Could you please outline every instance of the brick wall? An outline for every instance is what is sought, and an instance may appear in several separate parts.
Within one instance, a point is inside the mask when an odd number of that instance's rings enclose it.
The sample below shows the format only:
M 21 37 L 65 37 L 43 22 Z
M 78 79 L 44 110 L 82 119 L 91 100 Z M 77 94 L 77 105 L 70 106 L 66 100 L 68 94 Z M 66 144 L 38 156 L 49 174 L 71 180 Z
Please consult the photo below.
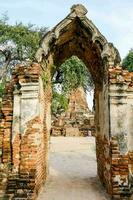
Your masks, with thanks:
M 13 72 L 13 77 L 11 82 L 7 84 L 1 111 L 0 128 L 0 197 L 4 197 L 8 199 L 36 199 L 38 193 L 46 178 L 48 169 L 47 168 L 48 145 L 50 126 L 50 112 L 51 90 L 51 86 L 47 82 L 47 86 L 44 89 L 41 78 L 41 69 L 39 65 L 34 63 L 27 66 L 17 66 Z M 117 135 L 112 135 L 108 137 L 99 134 L 96 139 L 96 146 L 98 170 L 99 177 L 106 188 L 108 193 L 115 199 L 124 199 L 131 195 L 132 187 L 133 157 L 133 151 L 131 150 L 124 153 L 121 152 Z M 14 104 L 13 95 L 14 97 L 13 91 L 17 90 L 19 96 L 24 92 L 29 95 L 28 91 L 22 89 L 24 83 L 29 84 L 28 89 L 31 83 L 36 83 L 32 89 L 39 87 L 36 91 L 38 96 L 36 98 L 39 112 L 24 124 L 24 130 L 13 132 L 14 120 L 13 112 Z M 133 75 L 130 73 L 118 67 L 117 68 L 109 70 L 109 84 L 125 83 L 130 91 L 133 86 Z M 22 121 L 18 119 L 18 125 L 22 126 Z M 30 108 L 28 108 L 30 113 Z
M 50 90 L 45 90 L 45 93 L 43 95 L 43 91 L 39 92 L 38 98 L 41 105 L 45 107 L 44 112 L 41 117 L 40 114 L 31 120 L 27 122 L 24 135 L 20 132 L 15 133 L 15 135 L 12 135 L 13 111 L 13 92 L 16 88 L 20 91 L 22 83 L 38 83 L 41 75 L 41 69 L 39 65 L 35 63 L 28 66 L 17 66 L 13 72 L 13 77 L 11 83 L 7 85 L 5 93 L 3 100 L 1 112 L 0 131 L 0 140 L 1 138 L 0 147 L 0 180 L 0 197 L 7 198 L 7 199 L 13 197 L 13 199 L 36 199 L 37 194 L 40 188 L 44 182 L 46 178 L 47 172 L 47 161 L 48 141 L 47 137 L 48 137 L 46 126 L 46 110 L 47 106 L 45 105 L 46 99 Z
M 100 136 L 96 137 L 96 147 L 97 163 L 97 169 L 99 177 L 102 183 L 106 189 L 109 194 L 111 195 L 112 193 L 111 176 L 111 159 L 110 144 L 109 140 L 105 137 L 104 138 Z

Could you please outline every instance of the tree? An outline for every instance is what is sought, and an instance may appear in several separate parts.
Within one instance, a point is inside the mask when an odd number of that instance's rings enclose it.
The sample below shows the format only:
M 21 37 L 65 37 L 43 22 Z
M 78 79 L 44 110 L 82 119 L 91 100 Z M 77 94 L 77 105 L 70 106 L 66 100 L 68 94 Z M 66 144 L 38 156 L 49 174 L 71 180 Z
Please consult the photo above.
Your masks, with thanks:
M 57 114 L 61 114 L 61 113 L 66 111 L 68 107 L 68 99 L 65 95 L 61 94 L 56 91 L 53 91 L 53 95 L 51 108 L 52 114 L 56 116 Z
M 47 29 L 46 27 L 39 27 L 35 26 L 32 24 L 25 25 L 22 23 L 17 23 L 14 25 L 10 25 L 8 22 L 8 18 L 7 14 L 3 14 L 0 20 L 0 96 L 2 96 L 6 80 L 10 77 L 11 71 L 12 69 L 16 64 L 32 60 L 34 60 L 36 51 L 39 47 L 40 41 L 44 34 L 46 33 Z
M 13 66 L 14 66 L 19 63 L 25 62 L 27 60 L 34 60 L 35 54 L 38 48 L 39 48 L 39 44 L 42 37 L 47 30 L 47 28 L 46 27 L 42 27 L 40 28 L 35 26 L 31 24 L 25 25 L 22 23 L 17 23 L 13 25 L 8 24 L 8 19 L 7 15 L 3 15 L 3 16 L 0 20 L 0 77 L 1 81 L 5 81 Z
M 61 84 L 61 88 L 63 93 L 68 93 L 72 90 L 77 88 L 78 87 L 83 87 L 85 91 L 89 91 L 94 87 L 91 75 L 88 70 L 85 64 L 76 56 L 72 56 L 72 57 L 66 60 L 57 70 L 53 78 L 53 84 Z
M 0 97 L 1 99 L 4 91 L 4 84 L 0 83 Z
M 133 49 L 131 49 L 128 54 L 123 60 L 122 65 L 123 69 L 127 69 L 128 71 L 133 72 Z
M 46 27 L 37 27 L 31 24 L 25 25 L 22 23 L 17 23 L 14 25 L 10 25 L 8 22 L 8 16 L 5 14 L 0 20 L 0 81 L 1 79 L 0 88 L 0 95 L 2 96 L 3 91 L 5 82 L 7 78 L 11 73 L 12 68 L 19 63 L 25 63 L 30 60 L 33 61 L 35 57 L 36 52 L 39 47 L 40 41 L 45 33 L 46 33 L 47 29 Z M 81 85 L 85 91 L 90 90 L 93 86 L 91 77 L 84 63 L 76 56 L 73 56 L 65 62 L 58 68 L 57 68 L 52 80 L 53 86 L 53 96 L 52 109 L 54 114 L 56 112 L 60 113 L 66 110 L 68 103 L 68 97 L 71 91 L 71 90 L 75 89 Z M 60 92 L 59 89 L 57 89 L 60 88 Z
M 84 87 L 82 88 L 86 91 L 84 92 L 92 90 L 94 87 L 91 75 L 90 74 L 84 63 L 76 56 L 72 56 L 72 57 L 68 59 L 58 68 L 53 77 L 52 82 L 53 91 L 52 110 L 52 114 L 57 115 L 55 114 L 60 114 L 65 111 L 68 107 L 69 100 L 69 96 L 71 93 L 71 91 L 76 89 L 79 87 Z

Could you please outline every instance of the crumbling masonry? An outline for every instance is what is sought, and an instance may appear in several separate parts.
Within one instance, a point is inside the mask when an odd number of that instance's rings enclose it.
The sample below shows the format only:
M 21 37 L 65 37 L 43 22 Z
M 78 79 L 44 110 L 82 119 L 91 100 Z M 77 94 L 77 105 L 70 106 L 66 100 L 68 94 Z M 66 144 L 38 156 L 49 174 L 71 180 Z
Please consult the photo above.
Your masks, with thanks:
M 88 106 L 85 92 L 83 88 L 82 87 L 78 87 L 77 89 L 71 91 L 71 92 L 69 96 L 69 100 L 68 107 L 65 112 L 63 112 L 60 114 L 52 115 L 51 122 L 52 120 L 51 127 L 51 135 L 54 136 L 84 136 L 93 135 L 95 134 L 94 117 L 94 113 L 90 110 Z
M 51 123 L 50 105 L 51 103 L 51 75 L 53 68 L 53 64 L 58 66 L 71 56 L 75 55 L 82 59 L 88 68 L 93 78 L 95 85 L 95 113 L 96 135 L 96 147 L 98 174 L 108 193 L 115 199 L 122 199 L 132 195 L 133 154 L 133 74 L 121 69 L 120 64 L 120 57 L 116 48 L 110 43 L 104 37 L 90 20 L 86 17 L 87 11 L 82 5 L 74 5 L 69 15 L 48 33 L 44 37 L 40 47 L 36 55 L 37 63 L 33 63 L 26 66 L 18 66 L 14 69 L 11 82 L 7 84 L 1 111 L 0 130 L 0 195 L 1 199 L 26 199 L 36 199 L 38 193 L 47 176 L 48 168 L 48 142 Z

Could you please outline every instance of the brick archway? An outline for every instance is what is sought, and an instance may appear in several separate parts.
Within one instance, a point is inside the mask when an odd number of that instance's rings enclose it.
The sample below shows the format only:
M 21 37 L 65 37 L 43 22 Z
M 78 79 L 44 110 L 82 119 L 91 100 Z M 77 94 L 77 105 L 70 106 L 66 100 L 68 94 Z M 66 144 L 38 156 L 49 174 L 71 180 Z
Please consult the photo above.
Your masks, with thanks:
M 19 66 L 14 69 L 13 75 L 11 83 L 7 84 L 6 93 L 3 101 L 3 105 L 1 110 L 0 135 L 1 140 L 0 147 L 0 158 L 1 190 L 5 196 L 17 198 L 22 197 L 26 199 L 35 199 L 40 188 L 45 181 L 47 175 L 48 167 L 47 159 L 48 153 L 48 141 L 51 122 L 50 106 L 51 104 L 51 77 L 54 70 L 53 64 L 58 66 L 68 58 L 73 55 L 75 55 L 82 59 L 88 68 L 93 78 L 95 85 L 95 113 L 96 135 L 97 162 L 98 168 L 98 174 L 108 193 L 112 196 L 121 199 L 124 195 L 127 196 L 131 194 L 132 160 L 133 155 L 132 152 L 132 140 L 126 141 L 127 134 L 130 139 L 132 135 L 132 124 L 131 120 L 133 113 L 132 109 L 133 105 L 133 85 L 132 81 L 133 74 L 123 70 L 118 66 L 120 63 L 120 57 L 116 48 L 110 43 L 104 37 L 90 20 L 86 17 L 87 11 L 85 7 L 79 4 L 73 6 L 69 15 L 49 32 L 45 35 L 36 55 L 37 63 L 30 63 L 29 66 Z M 120 117 L 125 115 L 125 109 L 127 112 L 128 124 L 124 117 Z M 122 148 L 121 141 L 123 137 L 124 148 Z

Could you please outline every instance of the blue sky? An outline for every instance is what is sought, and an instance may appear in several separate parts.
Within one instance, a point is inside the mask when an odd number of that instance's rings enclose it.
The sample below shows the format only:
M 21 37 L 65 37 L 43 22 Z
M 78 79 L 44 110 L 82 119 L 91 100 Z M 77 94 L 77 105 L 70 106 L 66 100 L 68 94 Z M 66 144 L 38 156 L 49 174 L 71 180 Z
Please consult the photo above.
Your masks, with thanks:
M 133 47 L 133 0 L 79 0 L 81 1 L 73 0 L 21 0 L 23 1 L 17 0 L 0 0 L 0 15 L 6 11 L 7 11 L 10 19 L 10 23 L 13 23 L 21 21 L 25 23 L 31 22 L 31 23 L 39 25 L 47 26 L 51 28 L 55 25 L 61 20 L 69 13 L 70 7 L 74 4 L 81 3 L 87 7 L 88 11 L 88 16 L 95 24 L 99 29 L 103 35 L 107 38 L 109 42 L 113 42 L 120 52 L 122 58 L 128 53 L 129 49 Z

